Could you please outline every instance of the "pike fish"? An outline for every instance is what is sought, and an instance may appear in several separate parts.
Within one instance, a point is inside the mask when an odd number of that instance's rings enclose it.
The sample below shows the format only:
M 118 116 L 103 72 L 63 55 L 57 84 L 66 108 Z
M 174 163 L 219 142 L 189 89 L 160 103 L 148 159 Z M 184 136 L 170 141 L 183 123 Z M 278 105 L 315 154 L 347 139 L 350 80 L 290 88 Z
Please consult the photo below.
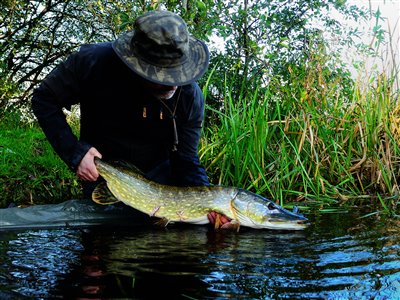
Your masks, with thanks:
M 195 224 L 209 224 L 207 214 L 213 211 L 226 216 L 231 220 L 229 224 L 238 229 L 242 226 L 260 229 L 301 230 L 307 227 L 307 218 L 296 212 L 291 212 L 261 196 L 244 189 L 233 187 L 211 186 L 180 187 L 163 185 L 149 180 L 137 169 L 133 166 L 129 167 L 103 161 L 95 157 L 95 162 L 98 172 L 106 180 L 95 188 L 92 197 L 93 201 L 100 204 L 111 204 L 119 201 L 153 217 L 158 217 L 160 222 L 165 226 L 170 222 L 183 222 Z M 222 227 L 228 227 L 225 223 Z

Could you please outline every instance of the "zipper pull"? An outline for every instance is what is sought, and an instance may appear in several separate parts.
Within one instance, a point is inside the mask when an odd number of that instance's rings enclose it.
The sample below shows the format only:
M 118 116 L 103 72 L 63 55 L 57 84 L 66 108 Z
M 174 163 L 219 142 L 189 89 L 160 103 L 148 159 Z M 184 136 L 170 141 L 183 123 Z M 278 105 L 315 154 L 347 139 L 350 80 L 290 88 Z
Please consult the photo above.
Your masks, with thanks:
M 143 118 L 147 118 L 147 109 L 144 105 L 142 115 Z

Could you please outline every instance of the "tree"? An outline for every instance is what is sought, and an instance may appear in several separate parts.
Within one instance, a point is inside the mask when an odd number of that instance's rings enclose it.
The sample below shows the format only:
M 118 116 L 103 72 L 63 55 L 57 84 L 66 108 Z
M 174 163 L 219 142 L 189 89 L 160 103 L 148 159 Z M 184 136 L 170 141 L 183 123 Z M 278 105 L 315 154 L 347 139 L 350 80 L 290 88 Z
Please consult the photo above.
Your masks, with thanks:
M 129 1 L 98 1 L 67 0 L 27 1 L 9 0 L 0 7 L 0 72 L 5 83 L 18 87 L 21 92 L 13 99 L 13 105 L 25 105 L 33 89 L 54 66 L 83 43 L 92 43 L 115 38 L 118 26 L 124 22 L 123 17 L 120 13 L 122 8 L 127 9 Z M 9 94 L 0 93 L 0 108 L 4 109 L 9 99 Z
M 236 93 L 241 94 L 254 87 L 267 84 L 271 75 L 282 77 L 282 83 L 290 79 L 288 68 L 291 64 L 301 65 L 306 62 L 310 43 L 328 33 L 334 33 L 342 35 L 341 43 L 351 43 L 351 34 L 341 33 L 342 29 L 338 21 L 331 16 L 331 12 L 335 11 L 349 18 L 359 18 L 364 16 L 360 10 L 348 6 L 344 0 L 265 0 L 261 1 L 241 0 L 232 1 L 216 0 L 143 0 L 139 1 L 75 0 L 3 0 L 0 9 L 0 73 L 2 77 L 0 92 L 0 109 L 6 107 L 11 95 L 13 105 L 27 105 L 32 91 L 47 73 L 61 60 L 84 43 L 102 42 L 114 39 L 121 31 L 131 28 L 136 17 L 146 11 L 153 9 L 166 8 L 179 14 L 185 19 L 192 34 L 212 45 L 213 37 L 219 37 L 225 39 L 224 50 L 212 49 L 210 70 L 214 70 L 210 94 L 217 100 L 223 97 L 225 73 L 229 72 L 229 79 L 234 83 L 232 87 Z M 15 95 L 9 92 L 18 91 Z
M 224 52 L 213 53 L 212 60 L 212 65 L 217 65 L 213 82 L 214 91 L 219 91 L 221 95 L 216 95 L 217 98 L 224 94 L 223 88 L 224 84 L 222 74 L 229 72 L 231 80 L 236 81 L 235 91 L 239 95 L 258 86 L 264 86 L 268 84 L 271 76 L 281 77 L 281 83 L 286 82 L 290 79 L 289 66 L 293 65 L 300 66 L 307 63 L 311 44 L 321 43 L 328 46 L 328 41 L 334 36 L 340 37 L 334 48 L 329 50 L 334 59 L 343 46 L 353 44 L 353 38 L 357 31 L 350 31 L 342 26 L 338 19 L 358 19 L 367 17 L 366 12 L 354 6 L 347 5 L 345 0 L 341 1 L 335 0 L 277 0 L 261 1 L 240 0 L 236 1 L 218 1 L 216 13 L 219 17 L 212 17 L 219 20 L 215 25 L 215 33 L 225 40 Z

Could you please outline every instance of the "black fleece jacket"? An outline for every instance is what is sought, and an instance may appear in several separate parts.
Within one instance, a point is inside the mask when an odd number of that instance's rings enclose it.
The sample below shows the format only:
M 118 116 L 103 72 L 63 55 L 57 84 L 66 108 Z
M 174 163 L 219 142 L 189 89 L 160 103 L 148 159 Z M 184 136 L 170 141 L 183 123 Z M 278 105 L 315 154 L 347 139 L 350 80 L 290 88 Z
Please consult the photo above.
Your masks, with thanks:
M 82 46 L 80 50 L 72 55 L 51 72 L 34 92 L 32 100 L 33 111 L 49 141 L 57 153 L 72 170 L 76 169 L 83 157 L 92 146 L 96 148 L 106 160 L 123 160 L 132 163 L 144 172 L 150 172 L 166 162 L 170 165 L 168 183 L 176 185 L 209 185 L 208 178 L 204 169 L 199 162 L 198 147 L 204 115 L 204 98 L 197 83 L 178 87 L 174 97 L 164 101 L 170 109 L 166 108 L 161 102 L 149 94 L 141 85 L 142 79 L 127 67 L 116 55 L 110 43 L 103 43 Z M 62 108 L 70 109 L 71 105 L 80 103 L 81 122 L 80 137 L 76 137 L 67 123 Z M 174 137 L 173 123 L 170 111 L 174 110 L 176 105 L 176 118 L 178 141 L 177 151 L 171 151 Z

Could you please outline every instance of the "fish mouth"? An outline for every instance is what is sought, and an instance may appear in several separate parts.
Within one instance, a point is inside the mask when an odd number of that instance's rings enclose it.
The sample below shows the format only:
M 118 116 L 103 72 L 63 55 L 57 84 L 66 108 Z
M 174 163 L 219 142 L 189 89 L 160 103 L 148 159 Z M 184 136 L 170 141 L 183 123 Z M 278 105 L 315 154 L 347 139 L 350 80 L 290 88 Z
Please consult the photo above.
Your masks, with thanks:
M 240 220 L 246 223 L 248 227 L 259 228 L 271 229 L 278 230 L 302 230 L 308 227 L 310 224 L 307 218 L 301 215 L 281 213 L 276 213 L 269 216 L 263 221 L 259 223 L 252 220 Z
M 308 218 L 304 217 L 302 214 L 298 213 L 298 211 L 296 208 L 295 212 L 291 212 L 285 209 L 281 208 L 279 212 L 280 213 L 273 214 L 269 216 L 268 221 L 268 223 L 272 226 L 270 227 L 285 229 L 303 229 L 309 226 L 310 224 Z
M 296 219 L 279 218 L 273 217 L 274 218 L 269 218 L 268 222 L 271 224 L 276 225 L 279 227 L 279 225 L 291 227 L 307 227 L 309 224 L 308 219 L 304 217 L 303 217 Z
M 289 220 L 282 219 L 270 218 L 268 221 L 268 225 L 264 227 L 267 227 L 265 228 L 284 230 L 302 230 L 308 227 L 310 224 L 307 219 L 303 220 Z
M 260 229 L 260 228 L 280 230 L 300 230 L 304 229 L 310 225 L 307 218 L 305 217 L 296 210 L 293 212 L 278 206 L 274 205 L 273 208 L 268 210 L 260 219 L 254 218 L 250 218 L 244 214 L 238 213 L 240 223 L 246 226 Z

